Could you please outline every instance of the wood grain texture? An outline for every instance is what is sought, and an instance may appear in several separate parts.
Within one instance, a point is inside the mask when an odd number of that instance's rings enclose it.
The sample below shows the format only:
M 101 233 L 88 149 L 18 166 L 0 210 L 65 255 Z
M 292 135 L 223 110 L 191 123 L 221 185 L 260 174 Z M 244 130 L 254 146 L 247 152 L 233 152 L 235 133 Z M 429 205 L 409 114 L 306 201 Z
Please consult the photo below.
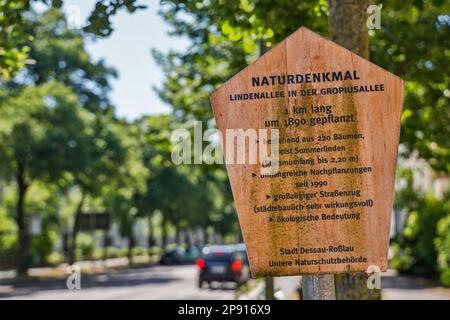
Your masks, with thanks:
M 314 163 L 306 165 L 284 165 L 279 167 L 280 173 L 304 169 L 307 173 L 306 177 L 264 178 L 260 176 L 261 163 L 251 164 L 227 164 L 227 169 L 253 276 L 339 273 L 343 272 L 364 271 L 371 265 L 378 266 L 382 271 L 386 270 L 396 162 L 403 95 L 403 80 L 338 45 L 302 27 L 255 62 L 228 81 L 212 94 L 211 101 L 218 129 L 226 136 L 226 129 L 268 129 L 264 120 L 278 120 L 281 142 L 286 138 L 301 137 L 313 137 L 313 142 L 285 143 L 280 144 L 280 150 L 338 146 L 346 150 L 326 152 L 280 154 L 280 161 L 288 160 L 313 159 Z M 353 115 L 354 121 L 331 123 L 324 125 L 311 125 L 311 118 L 328 117 L 326 113 L 311 113 L 309 108 L 313 106 L 331 106 L 333 117 Z M 253 86 L 252 77 L 266 77 L 275 75 L 303 75 L 303 81 L 271 85 Z M 357 76 L 346 80 L 328 81 L 326 76 L 319 82 L 305 82 L 306 74 L 334 72 L 348 72 Z M 270 92 L 281 91 L 287 94 L 282 98 L 242 100 L 231 101 L 230 97 L 238 93 Z M 321 89 L 358 86 L 371 86 L 382 85 L 383 91 L 331 94 L 322 93 Z M 370 172 L 360 174 L 347 173 L 312 175 L 311 170 L 324 168 L 333 171 L 333 167 L 346 170 L 353 168 L 370 168 Z M 283 210 L 255 213 L 255 206 L 297 205 L 303 205 L 303 210 Z M 325 208 L 325 204 L 336 201 L 341 203 L 362 202 L 372 200 L 373 206 L 360 206 L 353 208 Z M 276 200 L 277 195 L 296 194 L 317 193 L 314 199 L 292 199 Z M 351 192 L 353 196 L 320 197 L 320 191 L 331 192 L 335 190 Z M 298 219 L 309 215 L 320 218 L 316 221 L 300 222 L 277 222 L 282 218 Z M 307 125 L 295 126 L 284 125 L 290 118 L 306 120 Z M 346 214 L 355 218 L 324 220 L 323 215 Z M 342 140 L 334 139 L 334 134 L 354 135 L 360 138 Z M 293 106 L 306 107 L 306 113 L 298 115 L 293 113 Z M 301 96 L 301 90 L 317 90 L 317 95 Z M 354 250 L 343 252 L 334 252 L 340 245 Z M 327 186 L 313 187 L 312 182 L 326 181 Z M 281 248 L 292 249 L 293 254 L 281 254 Z M 330 162 L 332 158 L 347 158 L 346 162 Z M 331 136 L 330 141 L 318 141 L 321 135 Z M 295 97 L 287 97 L 289 90 L 300 93 Z M 329 163 L 318 163 L 318 157 L 326 158 Z M 321 209 L 306 209 L 314 203 Z M 277 262 L 280 266 L 270 266 L 270 261 Z M 359 189 L 359 196 L 354 195 Z

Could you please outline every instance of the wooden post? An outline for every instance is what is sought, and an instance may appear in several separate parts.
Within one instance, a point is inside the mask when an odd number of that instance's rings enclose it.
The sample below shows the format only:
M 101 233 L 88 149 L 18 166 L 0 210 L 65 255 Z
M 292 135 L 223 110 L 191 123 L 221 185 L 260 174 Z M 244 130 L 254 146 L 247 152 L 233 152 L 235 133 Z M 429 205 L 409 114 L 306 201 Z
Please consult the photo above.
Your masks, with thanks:
M 367 59 L 369 58 L 369 37 L 366 23 L 368 18 L 367 11 L 368 6 L 376 1 L 362 0 L 328 0 L 329 8 L 329 35 L 330 39 L 357 54 Z
M 333 275 L 310 275 L 306 276 L 302 276 L 302 288 L 303 300 L 336 300 L 335 288 L 334 277 Z
M 274 281 L 273 277 L 266 277 L 265 280 L 265 299 L 268 300 L 274 300 Z

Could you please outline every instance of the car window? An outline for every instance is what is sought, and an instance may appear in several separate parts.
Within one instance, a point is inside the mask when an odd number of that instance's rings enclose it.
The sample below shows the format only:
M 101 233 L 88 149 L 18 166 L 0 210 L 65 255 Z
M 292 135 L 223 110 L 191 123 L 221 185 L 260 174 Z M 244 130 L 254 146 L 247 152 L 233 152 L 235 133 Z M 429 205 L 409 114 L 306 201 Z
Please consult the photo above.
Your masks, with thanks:
M 205 260 L 208 261 L 231 261 L 233 256 L 232 254 L 218 251 L 219 252 L 211 252 L 205 255 Z

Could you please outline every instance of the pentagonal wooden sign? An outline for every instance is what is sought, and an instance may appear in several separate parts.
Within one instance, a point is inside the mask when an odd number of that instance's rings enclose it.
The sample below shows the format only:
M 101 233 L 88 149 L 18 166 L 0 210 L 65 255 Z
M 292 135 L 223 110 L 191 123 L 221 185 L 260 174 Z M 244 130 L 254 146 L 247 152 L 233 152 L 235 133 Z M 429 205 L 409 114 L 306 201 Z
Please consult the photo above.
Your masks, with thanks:
M 244 163 L 227 158 L 227 169 L 253 276 L 338 273 L 357 271 L 367 271 L 369 267 L 386 270 L 395 172 L 403 94 L 403 80 L 338 45 L 302 27 L 255 62 L 222 85 L 211 97 L 216 123 L 224 138 L 223 148 L 225 154 L 231 147 L 238 148 L 239 140 L 227 135 L 228 131 L 247 131 L 245 149 L 237 149 L 234 158 L 244 155 L 249 159 Z M 276 168 L 269 173 L 262 171 L 270 162 L 258 152 L 256 162 L 251 162 L 250 145 L 254 139 L 260 149 L 267 147 L 269 155 L 272 148 L 277 158 Z

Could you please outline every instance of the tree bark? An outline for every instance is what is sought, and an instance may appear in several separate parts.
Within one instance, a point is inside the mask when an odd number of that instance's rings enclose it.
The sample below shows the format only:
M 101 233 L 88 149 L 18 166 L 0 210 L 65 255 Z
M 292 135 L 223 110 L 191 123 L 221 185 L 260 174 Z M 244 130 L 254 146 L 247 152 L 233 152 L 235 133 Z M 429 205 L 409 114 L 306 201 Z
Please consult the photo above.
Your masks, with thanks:
M 376 1 L 362 0 L 328 0 L 329 8 L 329 35 L 332 40 L 355 53 L 367 59 L 369 58 L 369 43 L 368 30 L 366 25 L 367 17 L 367 7 Z
M 305 275 L 301 277 L 302 285 L 302 292 L 301 300 L 336 300 L 335 291 L 335 283 L 333 275 Z
M 192 245 L 193 244 L 191 235 L 191 231 L 190 229 L 186 229 L 185 234 L 184 243 L 186 243 L 188 248 L 190 248 Z
M 204 227 L 202 231 L 203 231 L 202 238 L 202 247 L 206 246 L 209 242 L 208 235 L 207 227 Z
M 265 299 L 268 300 L 273 300 L 275 299 L 274 294 L 274 281 L 273 277 L 265 277 Z
M 77 235 L 79 231 L 81 219 L 82 209 L 84 204 L 85 198 L 85 193 L 83 189 L 80 201 L 75 212 L 74 224 L 73 229 L 71 242 L 69 256 L 69 264 L 72 265 L 76 260 L 75 254 L 76 250 L 76 241 Z
M 162 249 L 165 250 L 167 246 L 168 242 L 167 236 L 168 238 L 167 229 L 167 219 L 164 213 L 163 212 L 163 217 L 161 222 L 162 240 Z
M 381 290 L 377 289 L 368 289 L 367 282 L 369 275 L 363 272 L 357 272 L 355 273 L 351 273 L 339 274 L 335 275 L 336 295 L 336 300 L 381 300 Z
M 110 245 L 110 238 L 108 233 L 109 232 L 105 230 L 103 236 L 103 260 L 105 260 L 105 262 L 108 258 L 108 248 Z
M 148 226 L 149 230 L 148 239 L 148 248 L 150 249 L 155 245 L 154 236 L 154 229 L 151 217 L 151 215 L 148 219 Z
M 129 265 L 132 265 L 133 263 L 133 249 L 135 245 L 135 242 L 132 229 L 131 228 L 130 233 L 128 240 L 128 254 L 127 254 L 129 262 Z
M 25 173 L 25 169 L 23 164 L 19 162 L 18 167 L 16 179 L 18 195 L 16 207 L 17 212 L 16 219 L 18 227 L 19 239 L 19 251 L 17 267 L 17 271 L 19 275 L 25 275 L 30 265 L 30 239 L 27 220 L 26 221 L 25 202 L 26 193 L 28 189 L 28 185 L 26 182 Z
M 181 231 L 180 229 L 179 222 L 176 220 L 173 221 L 173 222 L 175 229 L 175 241 L 177 245 L 181 245 L 182 243 L 181 244 L 181 239 L 180 235 Z
M 328 0 L 329 8 L 329 35 L 331 39 L 339 44 L 364 58 L 369 59 L 369 42 L 368 29 L 366 24 L 368 16 L 367 11 L 368 6 L 376 1 L 360 0 Z M 352 300 L 356 299 L 375 300 L 381 299 L 381 291 L 376 289 L 372 290 L 368 290 L 367 283 L 368 275 L 361 271 L 360 273 L 344 274 L 335 275 L 336 299 L 341 300 Z

